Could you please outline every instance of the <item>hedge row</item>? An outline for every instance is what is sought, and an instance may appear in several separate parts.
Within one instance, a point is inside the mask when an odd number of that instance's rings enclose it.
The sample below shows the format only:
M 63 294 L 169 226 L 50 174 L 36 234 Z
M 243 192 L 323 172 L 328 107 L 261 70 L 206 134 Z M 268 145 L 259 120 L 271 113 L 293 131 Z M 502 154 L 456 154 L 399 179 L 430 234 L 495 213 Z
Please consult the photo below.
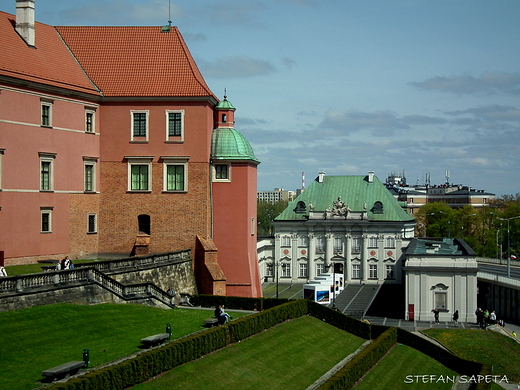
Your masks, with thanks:
M 208 354 L 216 350 L 261 332 L 287 320 L 300 317 L 307 314 L 307 301 L 300 300 L 289 302 L 253 315 L 240 318 L 225 325 L 207 330 L 169 343 L 162 347 L 140 354 L 134 358 L 105 368 L 93 371 L 68 381 L 50 386 L 48 390 L 122 390 L 143 382 L 159 374 Z
M 198 295 L 190 298 L 190 303 L 195 306 L 208 307 L 215 307 L 219 305 L 224 305 L 227 309 L 250 310 L 256 310 L 260 311 L 268 309 L 290 301 L 289 299 L 277 298 L 250 298 L 231 296 Z
M 397 333 L 396 328 L 390 328 L 382 334 L 362 351 L 358 354 L 343 367 L 320 386 L 320 390 L 342 390 L 352 388 L 379 360 L 383 358 L 388 351 L 397 343 Z

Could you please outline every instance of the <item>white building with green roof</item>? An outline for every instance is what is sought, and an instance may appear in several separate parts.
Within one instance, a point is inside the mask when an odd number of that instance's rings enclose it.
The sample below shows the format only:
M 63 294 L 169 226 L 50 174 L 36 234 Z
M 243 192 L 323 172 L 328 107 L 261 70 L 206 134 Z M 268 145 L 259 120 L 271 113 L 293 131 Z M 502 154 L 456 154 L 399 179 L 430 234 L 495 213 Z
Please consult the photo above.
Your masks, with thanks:
M 406 205 L 399 203 L 375 175 L 372 171 L 366 175 L 344 176 L 326 176 L 324 172 L 320 172 L 318 177 L 273 221 L 274 245 L 259 245 L 259 248 L 272 248 L 268 250 L 260 250 L 259 257 L 260 272 L 263 280 L 276 277 L 276 270 L 282 283 L 306 283 L 313 280 L 322 273 L 329 272 L 340 274 L 345 284 L 352 283 L 379 284 L 383 282 L 403 283 L 402 273 L 403 253 L 414 235 L 415 219 L 405 211 Z

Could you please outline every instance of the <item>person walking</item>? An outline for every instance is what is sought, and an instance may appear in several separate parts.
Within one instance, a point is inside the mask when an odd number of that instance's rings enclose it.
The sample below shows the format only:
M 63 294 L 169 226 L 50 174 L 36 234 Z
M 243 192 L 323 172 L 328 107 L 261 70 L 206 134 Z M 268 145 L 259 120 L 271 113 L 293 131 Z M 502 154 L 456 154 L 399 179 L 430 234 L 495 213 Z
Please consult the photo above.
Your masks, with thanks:
M 434 314 L 435 323 L 437 324 L 441 323 L 439 321 L 439 310 L 438 308 L 434 308 L 432 311 Z
M 459 314 L 458 310 L 456 310 L 453 315 L 453 320 L 456 327 L 458 327 L 458 324 Z

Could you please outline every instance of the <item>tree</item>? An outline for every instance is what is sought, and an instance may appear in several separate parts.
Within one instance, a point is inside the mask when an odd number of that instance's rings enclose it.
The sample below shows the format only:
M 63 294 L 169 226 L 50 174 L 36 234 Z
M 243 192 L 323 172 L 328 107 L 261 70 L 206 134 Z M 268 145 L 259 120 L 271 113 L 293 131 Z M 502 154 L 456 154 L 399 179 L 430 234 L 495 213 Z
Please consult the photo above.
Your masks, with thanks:
M 272 221 L 282 212 L 283 212 L 288 205 L 288 201 L 281 200 L 275 203 L 271 203 L 263 200 L 259 200 L 257 204 L 258 235 L 259 236 L 270 236 L 272 233 Z

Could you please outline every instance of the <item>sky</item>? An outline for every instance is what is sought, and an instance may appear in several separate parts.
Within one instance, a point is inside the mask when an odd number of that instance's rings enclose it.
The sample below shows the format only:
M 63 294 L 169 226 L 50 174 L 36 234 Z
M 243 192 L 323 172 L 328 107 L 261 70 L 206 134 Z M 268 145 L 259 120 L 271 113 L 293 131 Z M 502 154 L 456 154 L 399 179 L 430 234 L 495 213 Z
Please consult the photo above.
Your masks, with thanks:
M 520 101 L 520 0 L 252 0 L 35 0 L 36 20 L 51 25 L 167 25 L 169 19 L 178 27 L 210 88 L 221 100 L 226 90 L 228 100 L 236 107 L 234 127 L 248 139 L 261 163 L 258 168 L 258 190 L 281 188 L 292 190 L 302 188 L 302 172 L 308 186 L 322 170 L 328 175 L 363 175 L 372 169 L 382 182 L 391 173 L 404 173 L 409 184 L 424 184 L 429 174 L 432 185 L 445 183 L 448 170 L 450 183 L 466 185 L 502 196 L 520 194 Z M 15 0 L 0 0 L 0 10 L 15 14 Z

